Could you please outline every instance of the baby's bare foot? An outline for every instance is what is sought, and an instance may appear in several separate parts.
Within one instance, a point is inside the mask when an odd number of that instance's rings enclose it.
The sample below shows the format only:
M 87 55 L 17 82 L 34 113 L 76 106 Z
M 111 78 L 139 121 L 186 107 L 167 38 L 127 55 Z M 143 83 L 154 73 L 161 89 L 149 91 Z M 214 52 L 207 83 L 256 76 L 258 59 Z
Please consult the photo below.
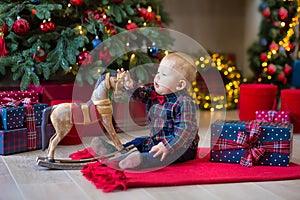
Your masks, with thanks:
M 137 152 L 134 152 L 129 155 L 124 159 L 120 161 L 119 166 L 122 169 L 130 169 L 138 167 L 142 162 L 142 157 L 140 152 L 136 151 Z

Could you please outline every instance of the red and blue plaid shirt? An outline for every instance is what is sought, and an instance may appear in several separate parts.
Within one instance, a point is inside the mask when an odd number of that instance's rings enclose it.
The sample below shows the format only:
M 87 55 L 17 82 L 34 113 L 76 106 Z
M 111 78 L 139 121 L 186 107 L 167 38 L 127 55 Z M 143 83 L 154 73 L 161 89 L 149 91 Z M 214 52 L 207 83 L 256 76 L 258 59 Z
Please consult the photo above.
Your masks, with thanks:
M 162 142 L 169 151 L 173 151 L 179 149 L 186 148 L 184 149 L 190 148 L 197 149 L 199 140 L 198 132 L 198 128 L 196 116 L 197 108 L 192 99 L 186 91 L 181 91 L 174 93 L 163 95 L 166 100 L 162 103 L 157 99 L 150 98 L 150 94 L 154 89 L 154 87 L 146 88 L 148 87 L 139 87 L 133 94 L 133 98 L 140 101 L 145 102 L 147 106 L 149 129 L 150 127 L 150 136 L 146 138 L 143 144 L 143 151 L 149 151 L 152 147 L 160 142 Z

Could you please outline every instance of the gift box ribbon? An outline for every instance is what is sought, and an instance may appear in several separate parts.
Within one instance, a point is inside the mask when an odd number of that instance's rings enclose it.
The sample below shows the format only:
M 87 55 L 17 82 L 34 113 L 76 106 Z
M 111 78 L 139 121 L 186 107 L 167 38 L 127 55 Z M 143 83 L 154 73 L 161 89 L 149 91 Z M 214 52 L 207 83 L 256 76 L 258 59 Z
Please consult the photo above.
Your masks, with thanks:
M 30 98 L 25 98 L 18 101 L 13 99 L 14 98 L 6 98 L 8 97 L 1 99 L 7 101 L 7 103 L 6 104 L 1 106 L 2 107 L 14 107 L 18 106 L 22 104 L 25 108 L 26 112 L 26 118 L 27 136 L 27 142 L 28 150 L 36 149 L 37 148 L 37 144 L 36 137 L 37 139 L 36 126 L 36 121 L 33 106 L 30 104 L 34 104 L 36 103 L 32 102 Z
M 263 156 L 265 152 L 277 153 L 282 154 L 290 154 L 291 150 L 291 145 L 289 140 L 285 141 L 273 141 L 265 142 L 259 141 L 259 137 L 262 131 L 261 122 L 255 121 L 251 121 L 250 123 L 246 124 L 246 128 L 245 132 L 239 130 L 236 140 L 230 140 L 223 138 L 213 138 L 212 141 L 214 143 L 213 150 L 231 150 L 246 149 L 246 151 L 239 162 L 243 166 L 251 167 Z

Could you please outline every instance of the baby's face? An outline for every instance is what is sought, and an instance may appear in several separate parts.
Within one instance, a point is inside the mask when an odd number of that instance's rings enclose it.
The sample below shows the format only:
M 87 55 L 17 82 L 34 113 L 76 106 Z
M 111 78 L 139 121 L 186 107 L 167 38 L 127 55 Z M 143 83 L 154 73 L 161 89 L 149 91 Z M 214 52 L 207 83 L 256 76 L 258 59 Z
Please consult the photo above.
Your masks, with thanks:
M 176 69 L 177 68 L 160 65 L 157 72 L 156 76 L 154 78 L 154 84 L 155 90 L 158 94 L 163 95 L 169 94 L 178 91 L 178 87 L 180 83 L 181 82 L 179 81 L 184 79 L 183 74 L 182 74 Z

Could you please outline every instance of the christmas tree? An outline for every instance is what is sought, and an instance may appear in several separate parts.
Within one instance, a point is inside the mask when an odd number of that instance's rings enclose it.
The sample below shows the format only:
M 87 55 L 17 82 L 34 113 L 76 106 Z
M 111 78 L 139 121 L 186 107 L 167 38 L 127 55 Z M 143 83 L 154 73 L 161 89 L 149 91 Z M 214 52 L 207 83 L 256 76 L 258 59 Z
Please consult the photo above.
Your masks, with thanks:
M 279 89 L 288 88 L 291 79 L 292 65 L 294 56 L 296 35 L 295 34 L 295 27 L 298 23 L 298 14 L 297 12 L 298 4 L 296 0 L 262 0 L 259 9 L 263 17 L 260 25 L 260 29 L 258 35 L 258 40 L 254 42 L 248 50 L 249 59 L 250 63 L 250 67 L 254 73 L 254 82 L 263 83 L 270 83 L 278 85 Z
M 63 79 L 66 77 L 75 77 L 83 64 L 96 63 L 91 57 L 90 52 L 104 41 L 117 34 L 127 30 L 132 30 L 141 27 L 161 27 L 170 21 L 168 14 L 164 12 L 162 0 L 101 0 L 97 1 L 91 0 L 27 0 L 23 1 L 8 0 L 0 2 L 0 79 L 11 73 L 13 80 L 18 82 L 22 90 L 26 89 L 30 84 L 39 85 L 41 81 L 47 80 L 52 77 L 59 77 Z M 145 44 L 148 48 L 148 52 L 135 52 L 134 59 L 130 52 L 125 56 L 119 58 L 111 63 L 109 68 L 115 70 L 121 66 L 126 69 L 130 69 L 137 65 L 144 63 L 158 62 L 161 57 L 160 50 L 156 48 L 154 44 L 148 43 L 152 41 L 145 40 Z M 105 64 L 103 61 L 109 62 L 114 53 L 108 49 L 105 52 L 101 51 L 98 59 L 102 60 L 102 63 L 97 63 L 98 68 Z M 99 75 L 93 71 L 85 73 L 81 80 L 93 84 Z M 117 43 L 114 49 L 122 49 L 126 43 Z M 145 77 L 141 73 L 140 77 Z M 98 69 L 98 72 L 104 72 Z

